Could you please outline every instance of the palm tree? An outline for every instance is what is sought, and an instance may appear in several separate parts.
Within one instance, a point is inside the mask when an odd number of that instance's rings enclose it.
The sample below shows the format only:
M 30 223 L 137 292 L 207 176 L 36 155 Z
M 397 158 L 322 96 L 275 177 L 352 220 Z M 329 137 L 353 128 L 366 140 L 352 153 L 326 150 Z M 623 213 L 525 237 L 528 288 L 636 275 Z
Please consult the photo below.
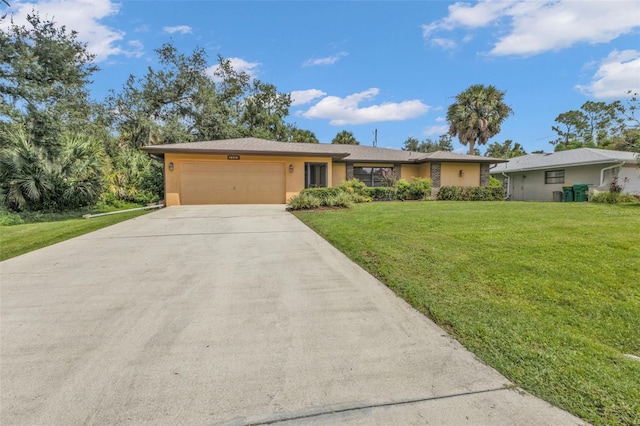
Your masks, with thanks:
M 344 131 L 339 132 L 336 136 L 332 141 L 332 144 L 347 144 L 358 145 L 360 144 L 354 136 L 352 132 L 346 130 L 342 130 Z
M 473 156 L 475 144 L 486 144 L 489 139 L 500 132 L 502 122 L 513 113 L 512 109 L 502 101 L 506 92 L 497 90 L 493 85 L 487 86 L 479 84 L 470 87 L 456 96 L 456 102 L 449 106 L 447 113 L 447 120 L 450 126 L 449 131 L 450 136 L 458 136 L 460 143 L 464 145 L 469 145 L 469 154 Z
M 54 157 L 43 148 L 36 145 L 22 126 L 14 126 L 0 132 L 0 205 L 13 210 L 72 209 L 96 203 L 104 188 L 103 181 L 103 171 L 105 164 L 105 156 L 102 144 L 97 141 L 85 136 L 64 133 L 57 142 L 61 147 L 60 154 Z
M 44 195 L 54 189 L 55 166 L 49 159 L 45 149 L 35 145 L 21 126 L 4 130 L 0 136 L 2 142 L 0 150 L 0 204 L 14 210 L 21 210 L 28 206 L 32 206 L 36 208 L 41 208 Z

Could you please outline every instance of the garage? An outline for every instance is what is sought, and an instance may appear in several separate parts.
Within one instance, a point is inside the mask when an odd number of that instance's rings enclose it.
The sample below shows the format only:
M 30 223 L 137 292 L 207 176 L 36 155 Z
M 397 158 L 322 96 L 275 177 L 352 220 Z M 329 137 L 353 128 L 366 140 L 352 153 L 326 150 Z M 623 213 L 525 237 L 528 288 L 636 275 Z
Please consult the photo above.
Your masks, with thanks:
M 180 171 L 180 203 L 186 205 L 209 204 L 285 204 L 285 165 L 281 163 L 239 163 L 217 162 L 186 162 L 181 164 Z

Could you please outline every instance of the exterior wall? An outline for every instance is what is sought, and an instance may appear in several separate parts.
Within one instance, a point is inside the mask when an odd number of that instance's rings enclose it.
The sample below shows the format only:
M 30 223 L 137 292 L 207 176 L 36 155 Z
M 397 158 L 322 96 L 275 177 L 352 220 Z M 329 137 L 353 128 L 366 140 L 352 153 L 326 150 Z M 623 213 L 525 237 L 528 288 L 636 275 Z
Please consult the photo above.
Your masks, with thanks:
M 442 162 L 441 167 L 440 186 L 480 186 L 480 163 L 466 163 Z M 460 171 L 463 171 L 463 175 L 460 177 Z
M 400 166 L 400 170 L 401 174 L 400 175 L 401 179 L 404 179 L 409 181 L 414 177 L 421 177 L 420 174 L 420 165 L 414 164 L 403 164 Z
M 217 162 L 226 164 L 233 163 L 279 163 L 283 164 L 285 172 L 285 198 L 287 201 L 293 196 L 298 194 L 304 187 L 304 168 L 305 162 L 327 162 L 327 182 L 333 182 L 332 167 L 332 159 L 329 157 L 301 157 L 279 156 L 241 155 L 239 160 L 229 160 L 226 154 L 219 155 L 205 154 L 183 154 L 167 153 L 165 156 L 165 202 L 166 206 L 181 205 L 180 194 L 180 175 L 182 164 L 186 162 L 206 162 L 213 163 Z M 173 163 L 173 171 L 169 170 L 169 163 Z M 289 165 L 293 165 L 293 172 L 289 172 Z
M 640 194 L 640 167 L 636 167 L 636 165 L 625 165 L 621 170 L 618 175 L 620 184 L 624 184 L 623 192 L 633 194 Z M 625 177 L 630 180 L 625 185 L 622 181 Z
M 431 164 L 429 163 L 423 163 L 419 165 L 418 172 L 418 176 L 422 178 L 429 179 L 430 179 L 431 169 Z
M 400 164 L 400 178 L 410 181 L 414 178 L 421 178 L 430 179 L 430 163 L 424 163 L 422 164 Z
M 331 186 L 335 187 L 339 185 L 342 181 L 347 179 L 346 167 L 346 163 L 333 163 L 332 169 L 333 167 L 332 175 Z
M 602 190 L 607 190 L 607 186 L 613 173 L 605 173 L 605 185 L 600 187 L 600 173 L 603 168 L 607 167 L 606 163 L 598 165 L 579 166 L 560 168 L 552 168 L 545 170 L 540 170 L 510 173 L 505 173 L 510 177 L 509 190 L 510 199 L 522 201 L 553 201 L 553 191 L 562 191 L 562 186 L 577 184 L 587 184 L 591 187 L 598 187 Z M 625 192 L 634 193 L 640 193 L 640 170 L 634 166 L 628 167 L 623 167 L 619 174 L 620 178 L 630 177 L 630 180 L 625 187 Z M 545 184 L 545 171 L 551 171 L 553 170 L 564 170 L 565 174 L 564 183 L 558 184 Z M 504 182 L 506 179 L 500 174 L 493 174 L 494 177 Z

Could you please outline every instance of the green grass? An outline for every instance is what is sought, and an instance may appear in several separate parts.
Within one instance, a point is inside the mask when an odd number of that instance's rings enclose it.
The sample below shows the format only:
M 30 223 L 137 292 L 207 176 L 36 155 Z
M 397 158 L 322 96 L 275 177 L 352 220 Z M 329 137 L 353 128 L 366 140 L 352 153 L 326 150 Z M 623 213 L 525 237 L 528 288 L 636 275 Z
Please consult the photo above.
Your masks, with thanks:
M 81 214 L 76 212 L 70 220 L 71 213 L 59 214 L 40 215 L 36 218 L 31 218 L 33 223 L 8 226 L 0 226 L 0 261 L 5 260 L 41 248 L 96 230 L 148 213 L 149 209 L 87 219 L 82 219 Z
M 622 354 L 640 355 L 640 205 L 612 206 L 587 203 L 448 202 L 358 204 L 349 210 L 296 212 L 296 216 L 405 299 L 448 331 L 471 351 L 524 389 L 595 424 L 640 424 L 640 362 L 627 358 Z

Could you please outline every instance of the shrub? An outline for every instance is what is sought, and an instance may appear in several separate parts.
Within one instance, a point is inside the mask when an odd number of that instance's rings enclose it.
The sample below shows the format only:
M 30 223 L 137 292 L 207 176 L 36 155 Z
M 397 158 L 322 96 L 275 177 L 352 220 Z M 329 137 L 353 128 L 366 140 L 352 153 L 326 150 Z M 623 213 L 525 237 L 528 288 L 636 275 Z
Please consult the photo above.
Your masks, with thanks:
M 442 186 L 439 191 L 437 197 L 438 200 L 462 201 L 502 201 L 505 197 L 505 191 L 503 187 L 470 187 L 448 186 Z
M 503 185 L 501 181 L 497 179 L 492 176 L 490 176 L 489 188 L 490 187 L 502 187 Z
M 629 181 L 628 177 L 624 177 L 622 184 L 620 184 L 618 176 L 614 176 L 611 181 L 609 186 L 610 188 L 610 192 L 613 193 L 621 193 L 623 190 L 625 186 Z
M 348 193 L 353 195 L 354 194 L 365 195 L 367 186 L 363 182 L 356 178 L 348 180 L 344 180 L 340 183 L 339 188 Z
M 107 192 L 117 199 L 141 204 L 145 204 L 154 202 L 161 198 L 163 193 L 163 180 L 162 163 L 151 159 L 145 154 L 138 150 L 122 149 L 113 160 L 112 169 L 108 175 L 108 181 L 109 183 Z
M 388 201 L 397 199 L 396 195 L 397 191 L 395 187 L 366 187 L 366 195 L 370 197 L 374 201 Z
M 0 209 L 0 226 L 6 226 L 23 224 L 24 222 L 21 216 L 15 213 L 8 211 L 4 209 Z
M 631 194 L 622 194 L 618 192 L 601 192 L 593 194 L 589 197 L 589 201 L 597 203 L 615 204 L 622 203 L 633 203 L 638 201 L 637 197 Z
M 337 196 L 345 192 L 339 187 L 320 187 L 318 188 L 307 188 L 302 190 L 299 194 L 305 194 L 313 196 L 322 201 L 324 201 L 328 198 Z
M 337 187 L 329 187 L 325 188 L 308 188 L 301 191 L 299 195 L 291 198 L 289 202 L 289 206 L 291 210 L 295 210 L 312 209 L 320 207 L 336 207 L 347 208 L 351 206 L 352 200 L 352 196 L 343 190 Z
M 354 203 L 363 203 L 370 202 L 373 200 L 370 196 L 362 194 L 355 193 L 350 195 L 351 201 Z
M 395 194 L 395 198 L 402 201 L 408 199 L 412 199 L 411 192 L 411 184 L 405 179 L 399 179 L 395 184 L 396 193 Z
M 299 210 L 312 209 L 320 207 L 321 203 L 320 199 L 313 195 L 306 193 L 301 192 L 299 195 L 292 197 L 289 201 L 288 205 L 291 210 Z
M 430 198 L 431 194 L 431 182 L 429 179 L 421 178 L 413 178 L 410 184 L 410 193 L 411 199 L 418 200 L 424 200 Z
M 350 195 L 343 191 L 340 192 L 340 193 L 326 197 L 325 199 L 321 201 L 321 206 L 332 207 L 349 208 L 351 205 L 352 199 Z

